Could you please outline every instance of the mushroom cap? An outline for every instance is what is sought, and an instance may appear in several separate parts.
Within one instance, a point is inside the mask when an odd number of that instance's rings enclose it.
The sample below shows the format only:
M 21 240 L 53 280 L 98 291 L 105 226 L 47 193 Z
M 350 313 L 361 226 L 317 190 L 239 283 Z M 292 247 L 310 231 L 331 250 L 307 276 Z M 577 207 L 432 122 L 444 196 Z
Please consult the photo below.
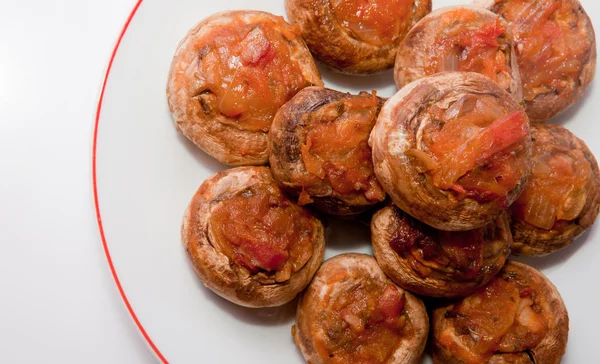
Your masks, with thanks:
M 267 132 L 240 129 L 232 125 L 232 120 L 223 114 L 207 100 L 203 98 L 206 92 L 210 93 L 206 86 L 206 79 L 198 70 L 203 61 L 202 53 L 207 45 L 213 40 L 215 32 L 225 27 L 236 26 L 237 20 L 249 24 L 269 22 L 284 37 L 291 53 L 291 60 L 297 61 L 303 76 L 310 84 L 323 86 L 323 83 L 313 58 L 300 36 L 288 37 L 289 33 L 294 35 L 292 26 L 284 21 L 281 17 L 262 11 L 238 10 L 217 13 L 204 19 L 191 29 L 183 39 L 176 50 L 171 66 L 167 86 L 167 96 L 170 109 L 177 129 L 197 146 L 222 163 L 233 166 L 266 164 L 268 160 Z
M 487 225 L 502 213 L 519 196 L 529 175 L 529 168 L 522 174 L 519 183 L 507 194 L 504 205 L 495 200 L 481 202 L 469 197 L 460 200 L 449 191 L 442 190 L 434 185 L 427 176 L 419 172 L 418 165 L 406 152 L 411 149 L 419 149 L 423 138 L 423 129 L 434 121 L 422 113 L 427 112 L 424 106 L 434 102 L 442 102 L 448 105 L 468 94 L 493 96 L 501 106 L 510 112 L 523 112 L 522 107 L 506 92 L 488 78 L 477 73 L 457 72 L 448 72 L 420 79 L 404 87 L 385 103 L 380 113 L 369 142 L 372 148 L 375 174 L 383 188 L 399 208 L 421 221 L 440 230 L 451 231 L 471 230 Z M 529 163 L 531 151 L 531 142 L 528 137 L 524 142 L 524 152 L 520 157 L 525 163 Z
M 374 45 L 355 38 L 341 24 L 334 14 L 329 0 L 285 0 L 285 6 L 288 17 L 292 23 L 299 25 L 302 31 L 302 35 L 315 57 L 337 72 L 348 74 L 366 75 L 380 72 L 393 67 L 398 45 L 406 34 L 400 34 L 393 43 L 381 46 Z M 424 16 L 431 11 L 431 0 L 414 0 L 406 32 Z
M 332 285 L 327 282 L 333 276 L 351 272 L 357 275 L 352 281 L 360 279 L 373 279 L 391 283 L 385 275 L 373 257 L 365 254 L 347 253 L 331 258 L 324 262 L 305 292 L 301 296 L 298 306 L 296 317 L 296 322 L 293 332 L 295 340 L 307 362 L 316 364 L 328 362 L 320 356 L 314 344 L 315 333 L 311 329 L 311 319 L 316 317 L 318 313 L 332 310 L 328 305 L 331 300 L 324 300 L 325 295 L 336 295 L 345 292 L 343 281 Z M 389 363 L 394 364 L 419 364 L 427 339 L 429 327 L 429 320 L 423 302 L 418 298 L 399 287 L 395 286 L 401 294 L 405 294 L 406 301 L 405 308 L 413 329 L 411 337 L 402 337 Z
M 323 259 L 325 246 L 324 227 L 318 219 L 312 217 L 314 229 L 312 238 L 313 252 L 307 263 L 297 272 L 292 272 L 290 279 L 280 283 L 276 282 L 272 275 L 262 272 L 252 275 L 245 268 L 238 266 L 212 244 L 209 226 L 212 208 L 219 203 L 226 203 L 227 197 L 235 194 L 253 185 L 265 183 L 275 185 L 268 167 L 239 167 L 220 172 L 206 180 L 193 197 L 184 215 L 181 231 L 182 242 L 193 267 L 205 286 L 220 296 L 239 305 L 249 307 L 272 307 L 282 305 L 294 299 L 296 295 L 306 287 L 318 269 Z

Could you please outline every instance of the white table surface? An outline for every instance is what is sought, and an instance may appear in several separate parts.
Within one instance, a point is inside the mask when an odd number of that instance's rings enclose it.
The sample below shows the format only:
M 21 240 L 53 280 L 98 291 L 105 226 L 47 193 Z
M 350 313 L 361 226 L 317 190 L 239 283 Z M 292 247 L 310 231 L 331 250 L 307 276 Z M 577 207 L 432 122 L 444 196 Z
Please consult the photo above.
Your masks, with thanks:
M 0 240 L 2 247 L 0 258 L 0 362 L 9 363 L 153 363 L 154 359 L 130 318 L 114 284 L 104 257 L 94 214 L 91 178 L 91 148 L 94 113 L 101 82 L 115 41 L 134 4 L 135 0 L 0 0 Z

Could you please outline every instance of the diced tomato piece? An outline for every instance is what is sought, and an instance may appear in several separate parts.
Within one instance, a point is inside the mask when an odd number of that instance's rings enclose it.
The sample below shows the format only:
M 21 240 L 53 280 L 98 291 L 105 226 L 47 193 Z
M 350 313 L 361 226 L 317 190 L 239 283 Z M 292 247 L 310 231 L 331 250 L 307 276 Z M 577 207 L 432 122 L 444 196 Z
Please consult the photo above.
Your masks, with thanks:
M 241 53 L 241 57 L 242 63 L 246 66 L 256 66 L 270 62 L 275 56 L 275 52 L 272 51 L 272 46 L 260 27 L 256 27 L 241 41 L 239 45 L 242 50 Z
M 405 304 L 405 296 L 400 294 L 396 286 L 390 283 L 385 289 L 380 297 L 378 302 L 377 309 L 386 317 L 395 317 L 399 316 Z
M 458 179 L 477 166 L 485 163 L 496 154 L 520 142 L 529 135 L 527 121 L 521 112 L 515 112 L 497 120 L 488 127 L 482 130 L 446 156 L 441 162 L 440 175 L 440 188 L 447 189 L 451 187 Z

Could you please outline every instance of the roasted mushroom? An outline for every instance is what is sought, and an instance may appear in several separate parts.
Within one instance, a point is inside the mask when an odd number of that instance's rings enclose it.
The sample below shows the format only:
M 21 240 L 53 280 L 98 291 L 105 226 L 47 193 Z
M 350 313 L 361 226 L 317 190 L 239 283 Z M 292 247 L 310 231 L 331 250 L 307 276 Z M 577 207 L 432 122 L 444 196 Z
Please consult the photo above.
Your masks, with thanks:
M 322 261 L 324 253 L 324 229 L 322 223 L 303 208 L 296 205 L 286 197 L 275 183 L 267 167 L 239 167 L 218 173 L 205 181 L 194 196 L 184 216 L 182 227 L 182 242 L 195 270 L 205 285 L 217 294 L 234 303 L 249 307 L 265 307 L 278 306 L 290 301 L 309 283 Z
M 531 139 L 527 117 L 522 108 L 509 94 L 488 78 L 476 73 L 452 72 L 439 74 L 418 80 L 404 87 L 384 105 L 370 137 L 375 173 L 380 183 L 396 205 L 414 217 L 435 228 L 447 231 L 473 230 L 489 224 L 519 196 L 530 170 Z
M 501 269 L 510 253 L 511 235 L 508 217 L 505 212 L 486 227 L 468 231 L 452 232 L 441 231 L 428 226 L 411 217 L 395 206 L 387 206 L 374 215 L 371 226 L 372 242 L 374 254 L 379 264 L 388 277 L 405 289 L 419 295 L 435 297 L 463 297 L 472 293 L 492 279 Z
M 442 305 L 432 311 L 432 347 L 434 363 L 453 364 L 508 363 L 529 364 L 558 364 L 566 350 L 569 326 L 568 313 L 557 289 L 543 274 L 533 268 L 521 263 L 509 262 L 498 275 L 485 287 L 460 301 Z
M 385 193 L 375 178 L 368 139 L 384 100 L 366 92 L 356 96 L 336 91 L 317 87 L 310 87 L 301 91 L 277 112 L 269 135 L 270 165 L 275 179 L 283 189 L 295 196 L 299 196 L 299 205 L 313 204 L 318 208 L 328 213 L 339 215 L 359 214 L 385 199 Z
M 420 362 L 427 338 L 429 321 L 424 305 L 419 299 L 397 286 L 386 277 L 373 257 L 361 254 L 341 254 L 324 262 L 306 291 L 302 294 L 298 307 L 295 326 L 291 330 L 298 346 L 307 362 L 314 364 L 327 363 L 331 364 L 368 363 L 411 364 Z
M 542 122 L 562 112 L 579 99 L 588 87 L 594 76 L 597 55 L 595 35 L 592 23 L 579 1 L 575 0 L 476 0 L 481 4 L 485 5 L 494 12 L 501 15 L 510 23 L 515 39 L 515 44 L 523 87 L 523 93 L 526 110 L 531 122 Z
M 584 142 L 562 127 L 554 125 L 537 124 L 532 126 L 533 148 L 533 163 L 531 176 L 521 195 L 511 207 L 512 222 L 511 227 L 514 237 L 512 248 L 514 253 L 537 256 L 545 255 L 567 246 L 579 235 L 593 224 L 598 215 L 600 207 L 600 172 L 595 158 Z
M 393 67 L 397 47 L 411 27 L 431 10 L 431 0 L 285 0 L 287 15 L 291 22 L 299 25 L 302 31 L 302 35 L 311 51 L 328 66 L 340 72 L 354 74 L 371 74 Z
M 397 87 L 401 88 L 409 83 L 426 76 L 445 71 L 463 71 L 480 73 L 490 78 L 508 92 L 520 103 L 522 96 L 522 91 L 513 37 L 507 22 L 500 16 L 484 8 L 471 6 L 440 8 L 422 19 L 412 28 L 398 48 L 395 64 L 394 75 Z
M 285 22 L 282 17 L 259 11 L 229 11 L 215 14 L 202 21 L 190 30 L 177 49 L 171 67 L 167 89 L 168 102 L 177 128 L 196 145 L 221 162 L 231 165 L 255 165 L 266 164 L 268 159 L 267 136 L 273 117 L 278 109 L 302 88 L 312 85 L 323 85 L 319 72 L 309 51 L 296 28 Z

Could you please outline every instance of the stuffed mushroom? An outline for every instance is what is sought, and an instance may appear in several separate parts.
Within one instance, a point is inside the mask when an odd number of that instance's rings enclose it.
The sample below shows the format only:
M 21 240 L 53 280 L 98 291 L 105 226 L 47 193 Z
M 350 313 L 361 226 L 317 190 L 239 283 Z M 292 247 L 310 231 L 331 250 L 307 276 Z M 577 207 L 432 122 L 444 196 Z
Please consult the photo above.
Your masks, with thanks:
M 177 49 L 171 67 L 167 89 L 168 103 L 178 130 L 200 148 L 221 162 L 230 165 L 257 165 L 266 164 L 268 159 L 267 135 L 276 111 L 302 88 L 313 85 L 323 85 L 319 72 L 309 51 L 296 28 L 285 22 L 282 17 L 259 11 L 230 11 L 215 14 L 202 21 L 189 31 Z
M 413 27 L 399 46 L 395 62 L 394 75 L 397 87 L 401 88 L 410 83 L 426 76 L 445 71 L 478 72 L 490 78 L 520 102 L 522 97 L 521 83 L 512 33 L 508 24 L 502 17 L 481 7 L 460 6 L 439 9 L 426 16 Z
M 510 252 L 511 236 L 509 221 L 506 213 L 502 214 L 493 222 L 485 227 L 469 231 L 451 232 L 441 231 L 428 226 L 411 217 L 395 206 L 387 206 L 374 215 L 371 226 L 372 242 L 374 254 L 383 271 L 398 285 L 416 294 L 433 297 L 463 297 L 472 293 L 493 278 L 503 266 Z
M 569 107 L 582 96 L 594 77 L 597 54 L 595 35 L 592 23 L 579 1 L 571 0 L 478 0 L 492 11 L 504 17 L 509 23 L 514 35 L 518 60 L 523 86 L 523 93 L 526 110 L 531 122 L 542 122 L 560 113 Z
M 561 297 L 555 286 L 541 273 L 533 268 L 521 263 L 509 262 L 498 275 L 486 286 L 470 296 L 459 301 L 441 305 L 432 311 L 432 336 L 431 345 L 434 363 L 455 364 L 507 363 L 528 364 L 540 363 L 549 364 L 558 364 L 565 353 L 569 328 L 568 313 Z
M 370 137 L 375 173 L 380 183 L 396 205 L 409 214 L 436 229 L 450 231 L 473 230 L 489 224 L 511 205 L 521 192 L 530 170 L 531 139 L 528 119 L 522 107 L 503 89 L 485 76 L 475 73 L 452 72 L 439 74 L 418 80 L 404 87 L 384 105 Z
M 377 203 L 384 200 L 386 195 L 374 175 L 371 152 L 368 142 L 369 135 L 376 121 L 383 102 L 373 94 L 364 92 L 359 95 L 353 95 L 319 87 L 310 87 L 301 91 L 280 109 L 276 115 L 269 135 L 270 163 L 273 174 L 280 186 L 292 195 L 297 196 L 300 205 L 314 204 L 318 208 L 327 213 L 339 215 L 347 215 L 356 214 L 367 210 Z
M 295 326 L 291 329 L 296 342 L 307 362 L 315 364 L 324 363 L 336 364 L 357 363 L 366 363 L 415 364 L 420 362 L 427 338 L 429 321 L 424 305 L 419 299 L 397 286 L 386 277 L 373 257 L 361 254 L 342 254 L 328 260 L 324 263 L 307 289 L 302 295 L 298 307 Z
M 309 47 L 316 57 L 335 70 L 351 74 L 371 74 L 393 67 L 397 47 L 411 27 L 431 10 L 431 0 L 375 0 L 369 1 L 357 0 L 285 0 L 287 14 L 291 22 L 299 25 L 302 31 L 302 35 Z
M 600 207 L 600 174 L 596 159 L 583 141 L 562 127 L 548 124 L 537 124 L 532 127 L 533 147 L 533 164 L 531 176 L 523 192 L 511 208 L 512 221 L 511 226 L 514 237 L 512 251 L 517 254 L 539 256 L 548 254 L 567 246 L 579 235 L 591 226 L 597 218 Z
M 195 270 L 205 285 L 215 293 L 232 302 L 246 307 L 265 307 L 278 306 L 289 302 L 306 287 L 322 262 L 324 251 L 324 229 L 322 223 L 307 211 L 290 201 L 275 183 L 267 167 L 239 167 L 218 173 L 205 181 L 194 196 L 187 209 L 182 223 L 182 242 Z

